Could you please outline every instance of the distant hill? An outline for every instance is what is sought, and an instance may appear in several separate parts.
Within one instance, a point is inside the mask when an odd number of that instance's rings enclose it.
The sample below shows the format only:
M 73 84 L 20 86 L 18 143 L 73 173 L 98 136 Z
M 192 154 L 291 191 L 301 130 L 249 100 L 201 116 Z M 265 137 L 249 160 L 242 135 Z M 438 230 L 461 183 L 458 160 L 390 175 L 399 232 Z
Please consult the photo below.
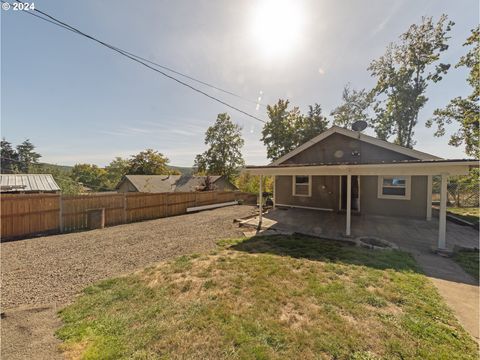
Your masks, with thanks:
M 194 172 L 194 168 L 190 167 L 183 167 L 173 166 L 169 165 L 168 168 L 170 169 L 179 171 L 182 175 L 192 175 Z
M 60 171 L 64 172 L 68 172 L 72 170 L 73 168 L 73 166 L 61 165 L 46 163 L 40 163 L 41 166 L 47 168 L 53 168 Z

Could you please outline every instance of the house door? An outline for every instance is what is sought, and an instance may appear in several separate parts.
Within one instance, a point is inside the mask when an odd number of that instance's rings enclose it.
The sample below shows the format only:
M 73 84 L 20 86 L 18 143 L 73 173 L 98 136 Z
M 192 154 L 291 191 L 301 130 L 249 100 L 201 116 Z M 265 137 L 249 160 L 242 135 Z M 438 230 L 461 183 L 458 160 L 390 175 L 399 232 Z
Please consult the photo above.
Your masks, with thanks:
M 360 191 L 359 176 L 351 175 L 351 209 L 354 211 L 360 211 Z M 340 210 L 346 210 L 347 200 L 347 176 L 340 176 Z

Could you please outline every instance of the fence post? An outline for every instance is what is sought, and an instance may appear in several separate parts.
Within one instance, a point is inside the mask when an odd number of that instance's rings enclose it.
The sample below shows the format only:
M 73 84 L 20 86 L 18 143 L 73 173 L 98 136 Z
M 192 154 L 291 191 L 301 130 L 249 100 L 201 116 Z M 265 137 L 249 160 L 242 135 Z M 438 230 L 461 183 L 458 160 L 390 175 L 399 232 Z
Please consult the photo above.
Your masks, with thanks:
M 127 193 L 124 193 L 124 200 L 123 213 L 124 211 L 123 217 L 123 221 L 126 225 L 127 221 Z
M 63 201 L 62 194 L 60 194 L 59 197 L 59 220 L 60 232 L 63 233 L 64 231 L 63 211 Z
M 164 217 L 168 217 L 168 193 L 164 193 Z

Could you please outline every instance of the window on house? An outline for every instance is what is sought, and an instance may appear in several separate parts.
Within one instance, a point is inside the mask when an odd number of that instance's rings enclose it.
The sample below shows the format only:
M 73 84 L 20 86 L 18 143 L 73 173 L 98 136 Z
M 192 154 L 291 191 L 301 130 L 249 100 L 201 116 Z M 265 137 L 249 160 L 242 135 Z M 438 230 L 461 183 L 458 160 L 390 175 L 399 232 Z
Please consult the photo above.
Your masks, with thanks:
M 293 195 L 296 196 L 311 196 L 311 176 L 293 176 Z
M 378 198 L 391 199 L 395 199 L 410 200 L 410 176 L 379 176 L 378 181 Z

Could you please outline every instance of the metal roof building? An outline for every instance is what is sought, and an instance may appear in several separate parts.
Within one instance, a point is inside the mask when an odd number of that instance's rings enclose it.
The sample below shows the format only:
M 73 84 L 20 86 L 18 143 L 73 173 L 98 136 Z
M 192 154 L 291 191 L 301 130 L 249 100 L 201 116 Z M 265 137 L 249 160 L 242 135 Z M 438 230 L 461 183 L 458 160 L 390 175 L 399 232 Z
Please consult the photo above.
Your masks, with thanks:
M 0 193 L 56 193 L 60 192 L 60 188 L 51 174 L 0 174 Z

